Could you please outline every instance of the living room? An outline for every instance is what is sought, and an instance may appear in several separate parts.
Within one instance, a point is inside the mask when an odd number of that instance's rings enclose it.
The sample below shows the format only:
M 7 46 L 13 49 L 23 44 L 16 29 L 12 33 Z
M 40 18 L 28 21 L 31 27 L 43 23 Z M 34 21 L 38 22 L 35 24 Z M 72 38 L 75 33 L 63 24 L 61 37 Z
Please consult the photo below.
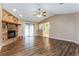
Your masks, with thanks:
M 79 23 L 79 3 L 0 3 L 0 55 L 3 56 L 71 56 L 75 55 L 73 56 L 78 56 L 79 54 L 79 25 L 78 27 Z

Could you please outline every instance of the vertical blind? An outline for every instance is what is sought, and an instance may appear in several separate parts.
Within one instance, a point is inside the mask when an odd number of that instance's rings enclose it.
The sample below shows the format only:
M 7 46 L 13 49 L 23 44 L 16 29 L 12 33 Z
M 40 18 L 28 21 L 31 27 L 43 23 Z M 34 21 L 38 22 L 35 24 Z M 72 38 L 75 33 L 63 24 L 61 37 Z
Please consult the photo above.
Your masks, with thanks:
M 25 27 L 25 33 L 24 31 L 25 34 L 23 35 L 28 36 L 34 36 L 34 24 L 26 24 Z

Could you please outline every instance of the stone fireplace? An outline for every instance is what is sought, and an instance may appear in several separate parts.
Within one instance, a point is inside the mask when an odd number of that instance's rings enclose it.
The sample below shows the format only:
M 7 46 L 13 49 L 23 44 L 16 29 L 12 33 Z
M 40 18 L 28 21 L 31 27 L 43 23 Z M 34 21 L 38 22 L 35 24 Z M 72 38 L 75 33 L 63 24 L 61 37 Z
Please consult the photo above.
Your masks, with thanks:
M 16 24 L 7 24 L 7 37 L 8 39 L 13 38 L 15 38 L 17 35 L 17 33 L 18 29 L 17 31 L 18 27 Z
M 7 11 L 5 10 L 0 6 L 0 52 L 5 51 L 9 50 L 7 49 L 12 49 L 14 47 L 13 42 L 15 42 L 15 41 L 20 39 L 22 37 L 21 34 L 18 34 L 23 32 L 21 30 L 22 26 L 21 28 L 22 21 L 20 20 L 16 17 Z M 3 49 L 4 46 L 5 49 Z M 6 46 L 7 46 L 7 47 L 6 48 Z
M 16 31 L 8 31 L 7 36 L 8 34 L 8 39 L 13 38 L 17 37 L 16 36 Z
M 3 40 L 8 40 L 9 39 L 16 38 L 18 35 L 18 25 L 16 24 L 11 23 L 3 22 L 2 27 L 3 25 Z
M 16 19 L 16 17 L 12 15 L 8 12 L 4 10 L 3 9 L 3 14 L 4 16 L 2 22 L 2 31 L 3 39 L 1 40 L 6 41 L 9 39 L 17 39 L 19 37 L 18 32 L 19 27 L 21 24 L 17 21 L 19 21 L 17 17 Z

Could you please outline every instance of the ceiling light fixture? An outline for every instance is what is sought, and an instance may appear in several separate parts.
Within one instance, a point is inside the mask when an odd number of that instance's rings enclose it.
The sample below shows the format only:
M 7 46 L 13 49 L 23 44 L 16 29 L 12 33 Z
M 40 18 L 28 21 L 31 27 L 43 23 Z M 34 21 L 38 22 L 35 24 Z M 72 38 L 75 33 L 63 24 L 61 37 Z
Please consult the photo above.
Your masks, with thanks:
M 21 16 L 23 15 L 19 14 L 20 17 L 23 17 Z
M 13 12 L 16 12 L 18 10 L 14 9 L 13 8 Z
M 34 15 L 38 17 L 46 17 L 46 11 L 44 11 L 39 8 L 38 11 L 36 11 Z

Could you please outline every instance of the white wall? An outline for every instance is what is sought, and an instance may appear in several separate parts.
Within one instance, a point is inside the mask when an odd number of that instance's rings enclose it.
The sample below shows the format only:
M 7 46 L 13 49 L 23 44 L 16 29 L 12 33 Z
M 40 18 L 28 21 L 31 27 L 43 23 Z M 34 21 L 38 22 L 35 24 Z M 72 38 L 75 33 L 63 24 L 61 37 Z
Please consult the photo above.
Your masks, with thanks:
M 79 12 L 74 14 L 75 18 L 75 38 L 77 43 L 79 44 Z
M 50 28 L 49 37 L 52 38 L 63 40 L 67 41 L 71 41 L 79 44 L 79 13 L 77 14 L 65 14 L 53 16 L 48 18 L 41 22 L 41 23 L 48 22 L 50 23 Z
M 76 34 L 74 34 L 75 28 L 75 23 L 73 15 L 62 15 L 58 16 L 55 16 L 49 19 L 51 20 L 50 23 L 50 35 L 48 35 L 52 38 L 55 38 L 63 40 L 71 41 L 75 41 L 76 40 L 74 35 Z
M 18 36 L 23 36 L 24 34 L 23 35 L 24 31 L 25 22 L 20 20 L 21 25 L 18 26 Z

